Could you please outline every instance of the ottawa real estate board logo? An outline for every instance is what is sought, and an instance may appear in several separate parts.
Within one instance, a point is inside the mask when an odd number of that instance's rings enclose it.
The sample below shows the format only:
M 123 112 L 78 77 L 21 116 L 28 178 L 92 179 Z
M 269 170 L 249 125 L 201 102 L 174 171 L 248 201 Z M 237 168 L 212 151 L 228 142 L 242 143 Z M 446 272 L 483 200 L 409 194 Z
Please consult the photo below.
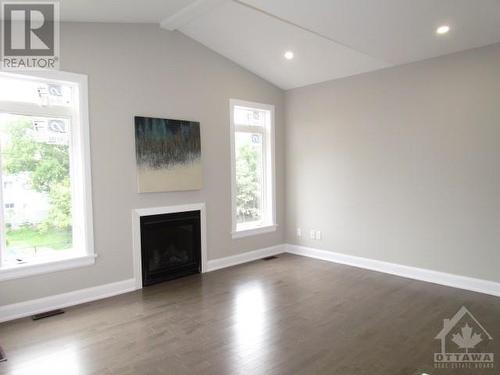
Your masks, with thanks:
M 444 319 L 442 329 L 434 339 L 441 341 L 441 351 L 434 354 L 434 364 L 435 368 L 458 369 L 490 369 L 494 368 L 494 354 L 492 348 L 493 338 L 465 306 L 462 306 L 456 314 L 449 319 Z
M 34 70 L 59 69 L 59 3 L 55 1 L 26 2 L 22 1 L 3 1 L 1 5 L 2 15 L 2 45 L 1 68 L 5 70 Z

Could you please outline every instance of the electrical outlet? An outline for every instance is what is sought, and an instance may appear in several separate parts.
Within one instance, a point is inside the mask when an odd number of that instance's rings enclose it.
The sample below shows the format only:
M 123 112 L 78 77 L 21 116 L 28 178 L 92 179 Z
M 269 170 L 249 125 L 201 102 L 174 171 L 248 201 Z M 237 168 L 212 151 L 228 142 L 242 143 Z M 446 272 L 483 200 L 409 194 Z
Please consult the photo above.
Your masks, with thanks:
M 312 239 L 316 239 L 316 231 L 313 229 L 311 229 L 310 232 L 310 238 Z
M 300 227 L 298 227 L 296 232 L 297 236 L 298 237 L 302 237 L 302 232 Z
M 317 230 L 315 235 L 316 239 L 317 240 L 321 240 L 321 237 L 322 235 L 320 230 Z

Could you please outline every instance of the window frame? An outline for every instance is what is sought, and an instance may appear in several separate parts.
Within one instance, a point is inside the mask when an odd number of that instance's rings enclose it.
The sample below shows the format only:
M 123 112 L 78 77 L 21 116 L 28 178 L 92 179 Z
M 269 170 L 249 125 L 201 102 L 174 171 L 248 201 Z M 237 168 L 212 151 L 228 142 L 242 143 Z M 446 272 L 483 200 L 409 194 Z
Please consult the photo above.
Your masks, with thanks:
M 40 81 L 55 82 L 70 85 L 74 88 L 74 105 L 70 108 L 65 108 L 61 106 L 42 106 L 30 103 L 0 101 L 0 112 L 23 115 L 56 117 L 69 118 L 71 122 L 70 153 L 70 173 L 72 200 L 73 242 L 80 243 L 79 247 L 66 256 L 42 259 L 20 264 L 10 265 L 3 264 L 2 259 L 5 243 L 3 216 L 3 211 L 0 215 L 1 234 L 0 265 L 0 281 L 13 279 L 79 267 L 94 265 L 96 256 L 94 246 L 91 180 L 90 145 L 88 103 L 88 79 L 86 75 L 59 71 L 42 71 L 44 72 L 14 73 L 0 72 L 1 76 Z M 3 205 L 3 189 L 0 189 L 0 201 Z M 0 172 L 0 186 L 2 186 L 2 176 Z
M 230 99 L 230 137 L 231 159 L 231 216 L 232 220 L 231 229 L 232 238 L 239 238 L 266 233 L 273 232 L 277 230 L 276 215 L 276 192 L 275 153 L 275 107 L 272 105 L 253 102 L 236 99 Z M 236 186 L 236 166 L 235 143 L 235 135 L 237 131 L 245 132 L 258 133 L 262 134 L 263 144 L 263 161 L 264 169 L 263 178 L 264 192 L 263 203 L 264 217 L 262 222 L 258 225 L 246 226 L 238 228 L 237 221 Z M 239 107 L 270 112 L 267 123 L 265 128 L 251 125 L 236 124 L 234 120 L 234 112 L 235 107 Z

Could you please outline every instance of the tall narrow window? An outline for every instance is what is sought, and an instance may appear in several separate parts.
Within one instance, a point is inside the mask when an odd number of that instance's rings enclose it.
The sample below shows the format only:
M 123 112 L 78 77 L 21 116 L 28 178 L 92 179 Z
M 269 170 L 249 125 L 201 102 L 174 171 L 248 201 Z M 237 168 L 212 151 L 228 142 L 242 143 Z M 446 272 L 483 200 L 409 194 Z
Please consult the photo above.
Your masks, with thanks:
M 88 153 L 88 129 L 86 108 L 86 77 L 60 72 L 50 72 L 50 77 L 38 75 L 32 76 L 0 73 L 0 280 L 49 271 L 46 264 L 57 263 L 57 269 L 64 268 L 64 261 L 71 261 L 70 266 L 93 263 L 93 248 L 90 191 L 90 169 Z
M 233 237 L 238 237 L 272 231 L 276 229 L 275 217 L 274 174 L 274 107 L 269 105 L 247 102 L 236 100 L 230 100 L 231 126 L 232 178 L 232 208 L 233 212 L 232 229 Z

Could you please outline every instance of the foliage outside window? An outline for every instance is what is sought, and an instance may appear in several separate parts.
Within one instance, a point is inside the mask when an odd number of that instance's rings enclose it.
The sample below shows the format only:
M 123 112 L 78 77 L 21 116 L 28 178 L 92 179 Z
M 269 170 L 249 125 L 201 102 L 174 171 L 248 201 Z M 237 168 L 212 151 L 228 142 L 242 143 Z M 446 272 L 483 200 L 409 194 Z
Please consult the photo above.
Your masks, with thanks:
M 83 143 L 79 111 L 79 84 L 70 82 L 62 82 L 24 75 L 0 74 L 0 205 L 0 266 L 6 267 L 78 257 L 94 252 L 88 246 L 91 242 L 86 219 L 89 215 L 85 192 L 85 162 L 83 156 Z
M 272 106 L 258 105 L 254 103 L 232 102 L 231 108 L 233 160 L 233 232 L 249 230 L 274 225 L 274 210 L 272 154 L 273 143 L 272 130 Z
M 2 114 L 0 124 L 0 135 L 2 139 L 1 157 L 2 167 L 2 177 L 4 181 L 4 199 L 11 199 L 17 202 L 6 202 L 4 214 L 6 245 L 5 261 L 18 262 L 52 252 L 71 248 L 72 242 L 71 194 L 69 172 L 69 154 L 67 137 L 64 144 L 53 144 L 48 140 L 37 139 L 37 126 L 60 120 L 39 120 L 26 116 Z

